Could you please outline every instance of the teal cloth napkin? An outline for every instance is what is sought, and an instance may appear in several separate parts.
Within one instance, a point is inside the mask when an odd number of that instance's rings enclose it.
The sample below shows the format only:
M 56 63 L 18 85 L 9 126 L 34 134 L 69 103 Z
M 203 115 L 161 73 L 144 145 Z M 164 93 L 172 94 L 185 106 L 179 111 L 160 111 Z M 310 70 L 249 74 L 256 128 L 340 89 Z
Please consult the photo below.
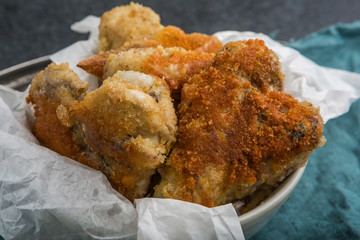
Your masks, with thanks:
M 327 139 L 326 145 L 315 151 L 310 158 L 304 174 L 293 194 L 264 228 L 250 239 L 293 239 L 360 239 L 360 100 L 357 100 L 346 114 L 327 122 L 324 128 L 324 134 Z M 320 65 L 360 73 L 360 20 L 350 24 L 340 24 L 332 26 L 310 35 L 301 40 L 290 42 L 288 46 L 294 48 L 307 57 Z

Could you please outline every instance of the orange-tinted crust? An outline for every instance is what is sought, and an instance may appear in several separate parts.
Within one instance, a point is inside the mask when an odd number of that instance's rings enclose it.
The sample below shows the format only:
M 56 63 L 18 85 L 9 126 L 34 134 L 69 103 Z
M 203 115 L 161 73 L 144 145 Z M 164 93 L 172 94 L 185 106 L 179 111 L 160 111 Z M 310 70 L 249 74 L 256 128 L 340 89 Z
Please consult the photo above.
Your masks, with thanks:
M 187 34 L 181 29 L 177 27 L 169 25 L 163 28 L 156 33 L 154 37 L 154 40 L 164 47 L 181 47 L 187 50 L 192 50 L 204 52 L 215 53 L 219 51 L 223 46 L 223 45 L 217 37 L 199 33 L 195 33 Z
M 78 145 L 73 142 L 72 136 L 71 129 L 63 125 L 57 117 L 56 110 L 59 104 L 56 100 L 49 98 L 42 94 L 38 94 L 34 100 L 31 96 L 27 98 L 28 103 L 36 104 L 34 107 L 35 111 L 34 116 L 35 114 L 36 119 L 33 130 L 34 134 L 37 138 L 43 145 L 60 154 L 66 156 L 70 158 L 76 159 L 80 149 Z

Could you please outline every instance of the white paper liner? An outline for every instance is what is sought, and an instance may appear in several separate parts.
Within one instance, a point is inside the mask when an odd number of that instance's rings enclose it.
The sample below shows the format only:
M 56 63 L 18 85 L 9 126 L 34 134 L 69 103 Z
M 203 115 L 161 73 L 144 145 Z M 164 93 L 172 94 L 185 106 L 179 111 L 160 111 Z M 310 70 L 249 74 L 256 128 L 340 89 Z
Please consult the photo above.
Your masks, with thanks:
M 26 92 L 20 93 L 0 85 L 0 234 L 7 239 L 134 239 L 217 239 L 244 239 L 237 215 L 231 204 L 210 208 L 177 200 L 148 198 L 136 200 L 136 209 L 128 200 L 112 189 L 103 174 L 65 157 L 59 155 L 39 145 L 29 130 L 27 116 L 29 107 L 25 103 Z M 290 48 L 284 46 L 263 34 L 248 32 L 225 31 L 214 34 L 223 42 L 254 38 L 260 38 L 278 54 L 286 77 L 284 90 L 299 99 L 309 101 L 318 106 L 325 121 L 345 113 L 353 101 L 360 97 L 360 74 L 321 67 Z M 97 87 L 97 81 L 76 66 L 79 61 L 96 53 L 99 17 L 90 16 L 71 26 L 74 31 L 85 33 L 90 32 L 89 40 L 78 42 L 52 55 L 51 59 L 56 63 L 67 62 L 80 78 L 91 83 L 93 89 Z

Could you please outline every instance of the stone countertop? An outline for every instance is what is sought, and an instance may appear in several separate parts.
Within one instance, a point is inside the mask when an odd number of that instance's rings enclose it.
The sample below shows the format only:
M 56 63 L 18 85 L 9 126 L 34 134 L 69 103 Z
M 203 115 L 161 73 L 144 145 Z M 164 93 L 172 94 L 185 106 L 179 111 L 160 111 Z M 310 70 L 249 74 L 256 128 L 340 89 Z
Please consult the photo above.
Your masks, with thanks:
M 183 29 L 187 32 L 200 32 L 209 34 L 224 30 L 232 30 L 262 32 L 274 36 L 279 40 L 287 41 L 301 38 L 324 27 L 341 22 L 351 22 L 359 18 L 360 4 L 358 0 L 339 1 L 335 0 L 322 0 L 318 1 L 306 0 L 301 1 L 277 0 L 269 1 L 263 0 L 253 1 L 249 0 L 237 1 L 217 1 L 213 0 L 209 1 L 202 0 L 194 1 L 187 0 L 165 1 L 158 0 L 148 1 L 140 0 L 139 2 L 154 9 L 161 17 L 163 25 L 174 25 Z M 129 3 L 131 1 L 57 0 L 48 1 L 44 0 L 1 0 L 0 5 L 0 70 L 39 57 L 50 54 L 88 36 L 70 31 L 70 25 L 88 15 L 100 16 L 104 12 L 118 5 Z

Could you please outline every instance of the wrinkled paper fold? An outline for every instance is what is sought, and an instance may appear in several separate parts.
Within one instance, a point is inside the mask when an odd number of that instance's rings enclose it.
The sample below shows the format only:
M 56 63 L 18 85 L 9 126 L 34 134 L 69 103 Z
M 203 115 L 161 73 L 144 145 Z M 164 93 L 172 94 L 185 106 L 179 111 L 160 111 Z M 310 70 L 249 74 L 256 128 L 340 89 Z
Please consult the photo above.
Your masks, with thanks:
M 214 208 L 207 208 L 199 205 L 176 200 L 147 198 L 135 200 L 135 206 L 113 189 L 106 179 L 101 173 L 51 151 L 39 145 L 29 129 L 29 107 L 25 102 L 26 92 L 22 93 L 0 86 L 0 234 L 7 239 L 67 238 L 74 239 L 167 239 L 171 238 L 184 239 L 243 239 L 243 235 L 237 215 L 231 204 L 221 206 Z M 320 107 L 320 111 L 325 121 L 345 113 L 353 101 L 360 97 L 360 74 L 322 67 L 309 60 L 293 49 L 286 47 L 263 34 L 248 32 L 223 31 L 215 34 L 221 41 L 226 42 L 252 38 L 262 38 L 268 46 L 278 54 L 285 77 L 285 91 L 300 100 L 306 100 Z M 93 89 L 97 87 L 96 79 L 75 66 L 79 61 L 96 53 L 99 17 L 89 16 L 83 20 L 72 25 L 73 30 L 82 33 L 90 32 L 89 40 L 77 42 L 51 56 L 51 60 L 57 63 L 67 62 L 80 78 L 91 83 Z

